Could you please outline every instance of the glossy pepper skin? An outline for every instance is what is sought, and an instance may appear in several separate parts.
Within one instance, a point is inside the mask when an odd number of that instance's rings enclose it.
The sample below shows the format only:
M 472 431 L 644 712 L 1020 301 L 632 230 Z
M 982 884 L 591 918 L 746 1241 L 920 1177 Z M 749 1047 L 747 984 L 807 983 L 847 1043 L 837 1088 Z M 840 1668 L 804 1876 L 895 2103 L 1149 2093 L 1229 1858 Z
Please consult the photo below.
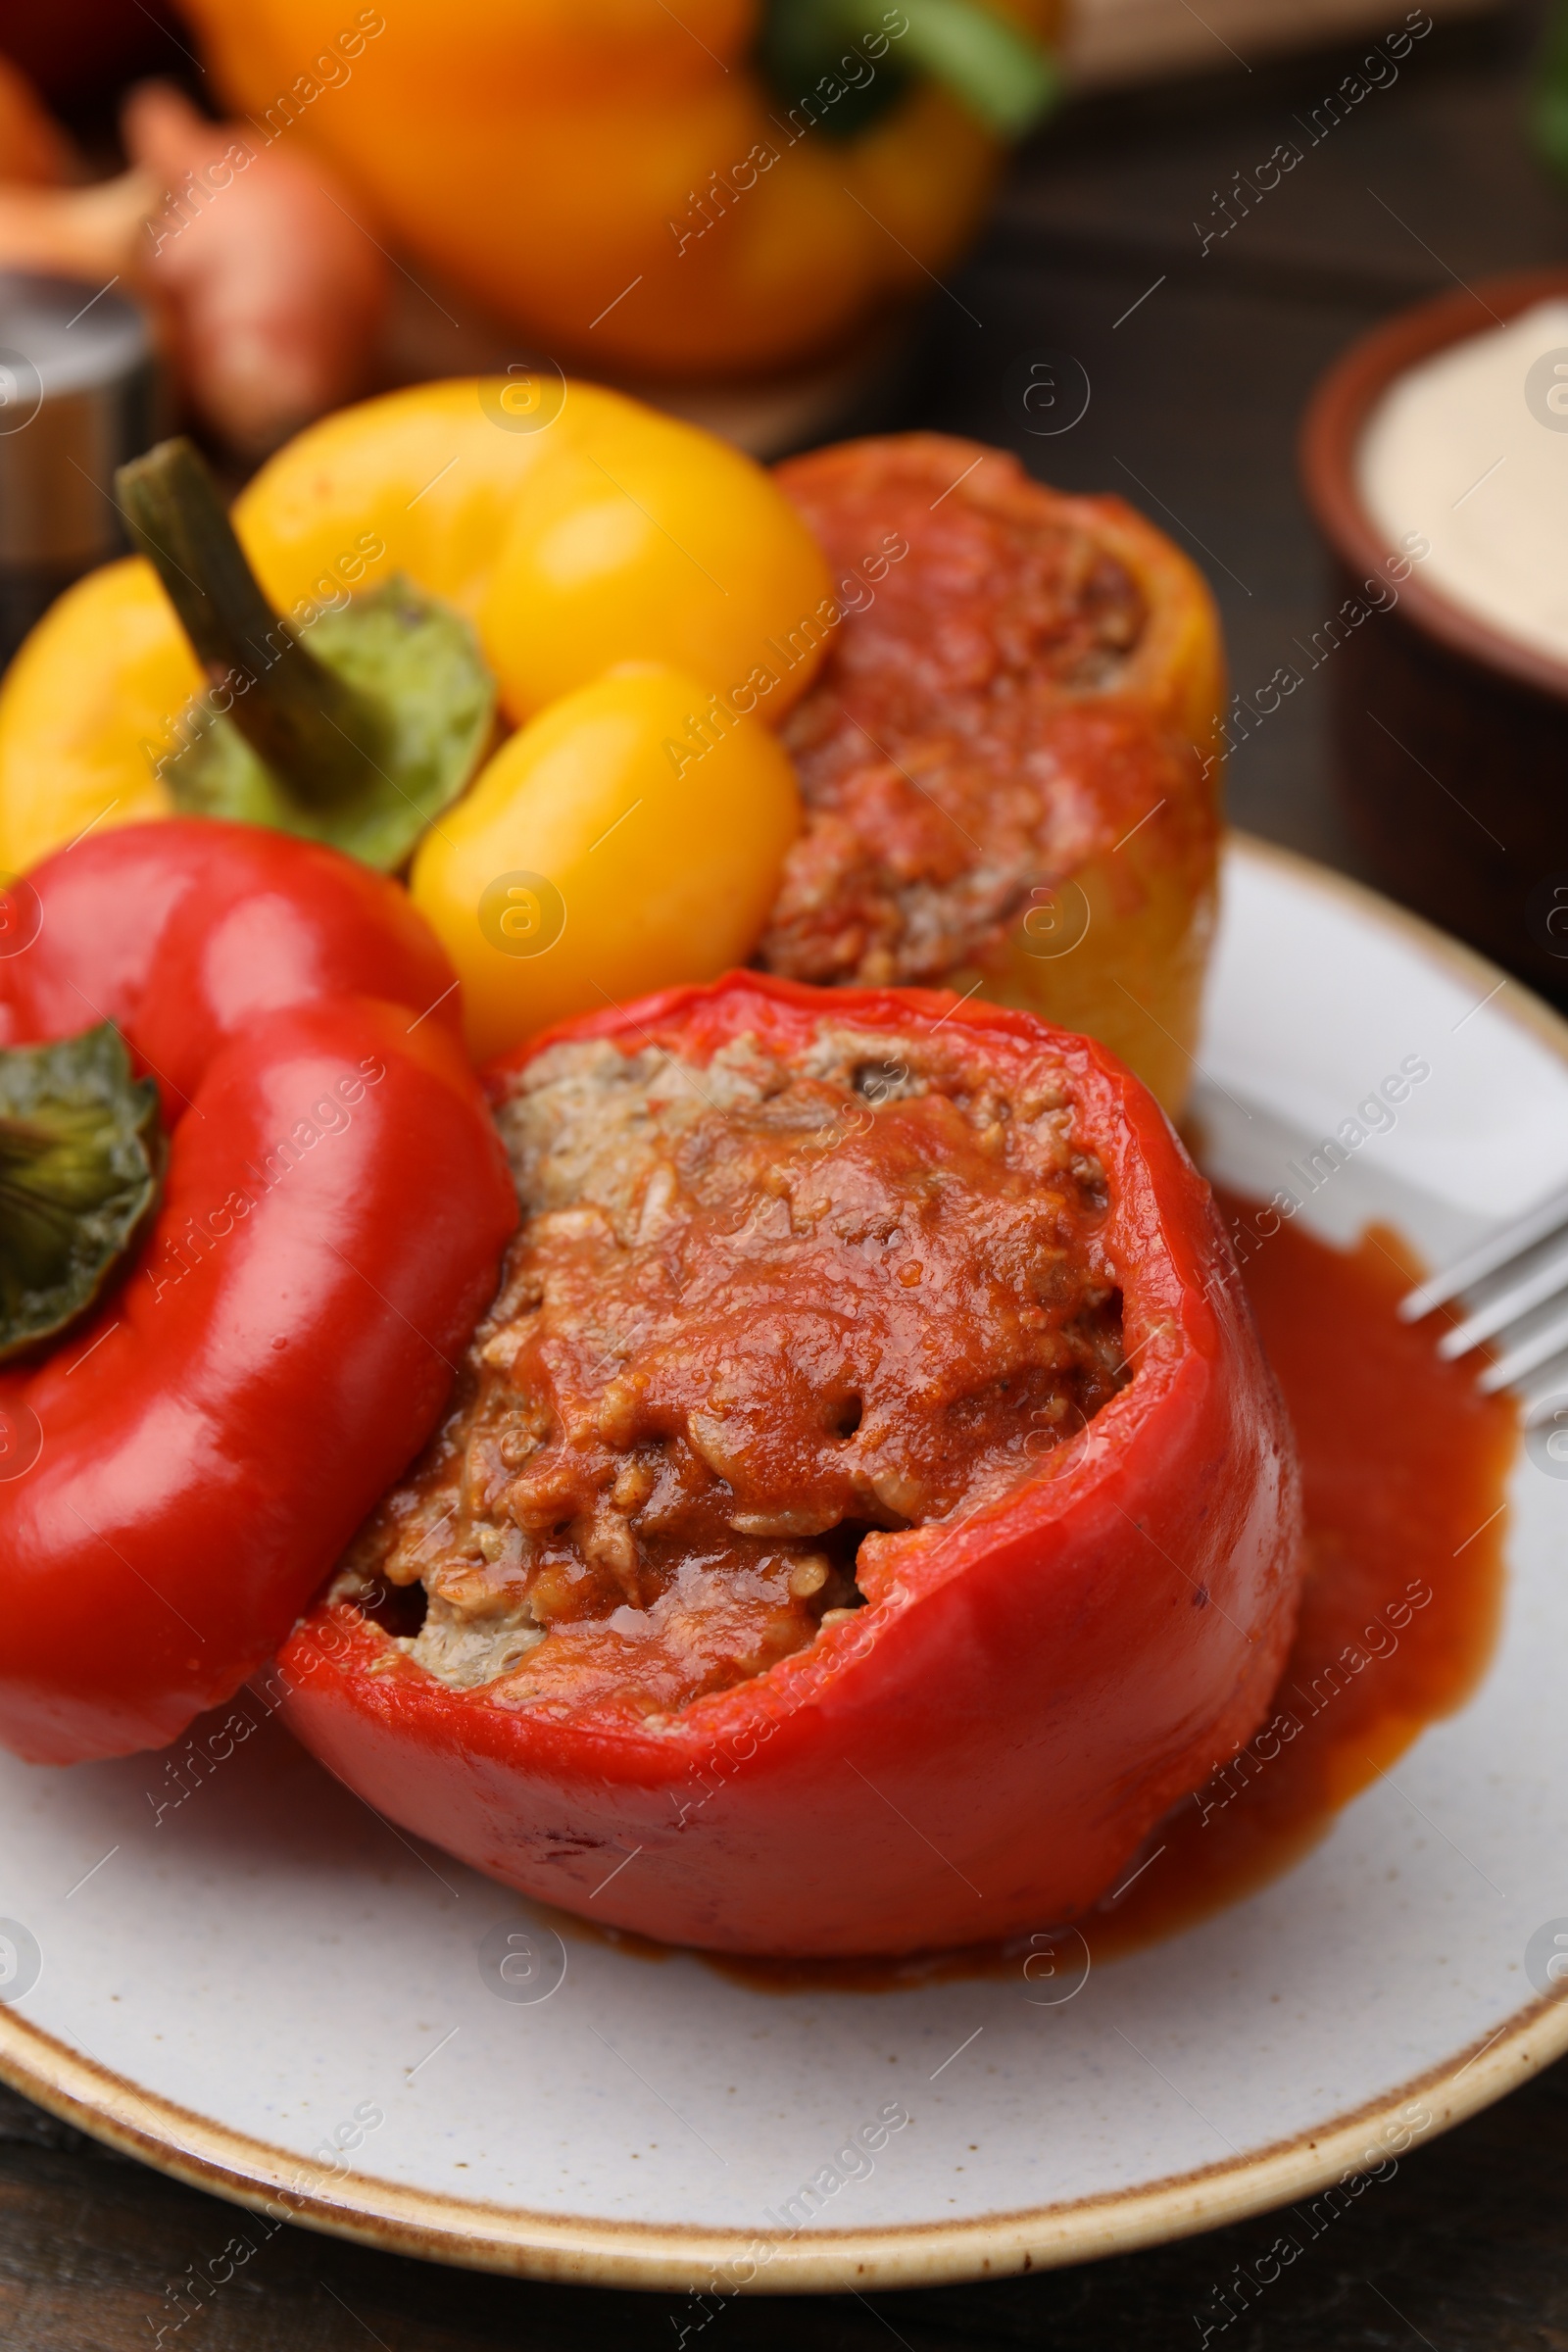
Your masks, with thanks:
M 958 100 L 922 78 L 854 136 L 834 135 L 831 109 L 794 108 L 764 82 L 754 62 L 764 12 L 757 0 L 690 0 L 675 16 L 643 0 L 411 0 L 355 14 L 328 0 L 193 0 L 189 10 L 220 86 L 239 110 L 320 151 L 367 196 L 401 246 L 563 358 L 592 356 L 598 366 L 681 377 L 773 369 L 831 344 L 871 310 L 925 293 L 967 242 L 995 181 L 1003 146 Z M 871 35 L 848 76 L 886 74 L 900 62 L 900 9 L 864 11 Z M 1056 0 L 987 0 L 996 16 L 1034 35 L 1054 30 Z
M 483 403 L 484 379 L 466 378 L 393 393 L 338 413 L 297 436 L 261 468 L 235 503 L 231 520 L 266 592 L 290 623 L 308 631 L 317 615 L 385 584 L 399 571 L 473 617 L 522 481 L 550 450 L 553 432 L 504 429 Z M 168 815 L 172 805 L 159 765 L 181 742 L 180 713 L 204 684 L 194 654 L 149 562 L 134 556 L 93 570 L 62 595 L 28 635 L 0 683 L 0 866 L 23 872 L 90 825 L 100 828 Z M 573 412 L 615 397 L 574 385 Z
M 399 573 L 474 623 L 513 720 L 626 660 L 671 661 L 695 671 L 706 690 L 728 689 L 821 602 L 831 584 L 819 550 L 769 475 L 730 446 L 619 394 L 547 372 L 420 384 L 340 411 L 299 434 L 258 471 L 234 505 L 231 522 L 263 592 L 309 648 L 317 621 L 384 591 Z M 189 735 L 182 716 L 205 683 L 178 618 L 150 564 L 138 556 L 99 568 L 65 592 L 29 634 L 0 684 L 0 868 L 19 873 L 83 832 L 167 815 L 172 805 L 165 772 Z M 814 661 L 796 667 L 762 708 L 771 723 L 809 680 Z M 208 706 L 223 712 L 234 705 L 233 683 L 208 684 Z
M 116 1291 L 41 1361 L 0 1379 L 0 1542 L 7 1604 L 0 1616 L 0 1740 L 29 1760 L 67 1762 L 160 1746 L 270 1656 L 361 1517 L 425 1438 L 443 1406 L 454 1362 L 490 1292 L 516 1204 L 490 1120 L 458 1040 L 456 986 L 440 950 L 398 887 L 331 851 L 241 825 L 178 820 L 92 838 L 36 869 L 10 902 L 30 944 L 0 961 L 0 1044 L 67 1036 L 107 1017 L 161 1088 L 170 1157 L 157 1218 Z
M 1107 1052 L 1020 1011 L 920 991 L 822 991 L 738 973 L 707 989 L 672 992 L 553 1034 L 662 1045 L 702 1063 L 720 1044 L 751 1032 L 766 1050 L 797 1051 L 823 1017 L 893 1036 L 931 1019 L 958 1023 L 1004 1082 L 1064 1067 L 1082 1143 L 1100 1153 L 1108 1177 L 1110 1253 L 1122 1276 L 1129 1385 L 1008 1494 L 958 1523 L 913 1529 L 861 1574 L 868 1604 L 756 1679 L 695 1701 L 657 1734 L 601 1719 L 544 1720 L 425 1676 L 348 1603 L 318 1604 L 280 1652 L 291 1727 L 324 1763 L 388 1816 L 528 1894 L 670 1942 L 781 1955 L 895 1952 L 1004 1937 L 1069 1919 L 1110 1886 L 1162 1814 L 1247 1738 L 1264 1711 L 1294 1629 L 1300 1569 L 1300 1505 L 1293 1438 L 1208 1192 L 1151 1096 Z
M 739 719 L 677 776 L 664 748 L 703 703 L 702 685 L 665 666 L 628 663 L 556 703 L 507 741 L 465 801 L 426 833 L 414 859 L 409 888 L 462 975 L 466 1035 L 475 1062 L 487 1062 L 545 1026 L 657 985 L 713 977 L 750 953 L 778 890 L 785 854 L 799 831 L 800 806 L 793 768 L 777 739 L 755 717 Z

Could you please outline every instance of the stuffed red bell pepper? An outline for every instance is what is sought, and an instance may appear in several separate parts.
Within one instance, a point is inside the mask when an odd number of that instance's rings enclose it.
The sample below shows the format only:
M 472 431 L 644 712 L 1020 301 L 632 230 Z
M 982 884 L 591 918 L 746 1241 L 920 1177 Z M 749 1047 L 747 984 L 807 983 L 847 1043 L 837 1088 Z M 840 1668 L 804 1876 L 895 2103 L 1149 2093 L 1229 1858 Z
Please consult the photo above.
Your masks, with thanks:
M 921 991 L 819 991 L 747 973 L 567 1025 L 492 1074 L 525 1219 L 439 1436 L 368 1523 L 321 1602 L 280 1653 L 290 1723 L 320 1759 L 392 1818 L 525 1892 L 667 1940 L 771 1953 L 892 1951 L 1003 1936 L 1068 1918 L 1102 1894 L 1162 1813 L 1252 1732 L 1281 1668 L 1297 1611 L 1301 1525 L 1293 1441 L 1207 1192 L 1150 1095 L 1106 1051 L 1022 1012 Z
M 182 819 L 92 837 L 48 860 L 0 899 L 0 1539 L 7 1584 L 0 1621 L 0 1739 L 29 1759 L 64 1762 L 163 1744 L 270 1656 L 377 1496 L 431 1433 L 515 1219 L 515 1199 L 486 1105 L 458 1044 L 456 982 L 439 947 L 397 886 L 333 851 L 247 826 Z

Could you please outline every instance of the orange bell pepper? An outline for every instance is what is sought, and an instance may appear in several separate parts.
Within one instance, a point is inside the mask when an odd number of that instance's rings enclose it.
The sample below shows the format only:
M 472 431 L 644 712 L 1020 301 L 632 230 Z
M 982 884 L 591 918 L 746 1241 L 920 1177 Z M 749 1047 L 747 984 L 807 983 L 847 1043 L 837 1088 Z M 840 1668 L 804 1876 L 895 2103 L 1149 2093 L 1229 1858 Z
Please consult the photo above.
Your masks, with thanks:
M 1055 70 L 1039 43 L 1055 29 L 1062 0 L 687 0 L 678 12 L 648 9 L 645 0 L 411 0 L 350 12 L 343 0 L 187 0 L 221 89 L 265 136 L 314 146 L 355 183 L 409 254 L 562 357 L 668 376 L 772 369 L 831 344 L 864 315 L 925 289 L 965 245 L 991 189 L 1005 139 L 1023 130 L 1055 92 Z

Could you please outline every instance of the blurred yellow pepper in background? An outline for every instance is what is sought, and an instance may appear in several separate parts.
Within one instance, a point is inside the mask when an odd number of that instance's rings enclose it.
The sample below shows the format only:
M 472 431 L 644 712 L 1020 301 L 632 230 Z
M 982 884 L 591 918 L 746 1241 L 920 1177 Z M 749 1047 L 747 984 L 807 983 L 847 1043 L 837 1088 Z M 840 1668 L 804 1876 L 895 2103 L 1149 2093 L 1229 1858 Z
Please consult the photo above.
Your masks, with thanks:
M 774 369 L 831 346 L 866 315 L 926 290 L 969 241 L 1004 150 L 1055 95 L 1055 68 L 1040 44 L 1057 29 L 1062 0 L 687 0 L 675 11 L 637 0 L 411 0 L 355 10 L 348 0 L 184 0 L 223 93 L 266 134 L 317 146 L 364 194 L 374 216 L 366 223 L 561 356 L 675 378 Z
M 697 679 L 665 665 L 630 663 L 557 701 L 503 745 L 466 797 L 425 834 L 414 860 L 411 895 L 439 936 L 462 981 L 466 1035 L 474 1060 L 484 1062 L 544 1025 L 667 985 L 711 978 L 747 957 L 773 903 L 802 813 L 792 763 L 774 736 L 754 719 L 729 717 L 695 756 L 681 741 L 703 693 Z
M 402 575 L 478 622 L 515 716 L 627 658 L 678 659 L 703 684 L 695 707 L 743 678 L 769 634 L 785 640 L 827 586 L 826 564 L 793 509 L 760 466 L 714 438 L 591 384 L 517 374 L 417 386 L 339 412 L 297 436 L 263 466 L 236 504 L 232 521 L 264 592 L 310 645 L 316 621 Z M 172 813 L 162 767 L 184 740 L 184 712 L 205 682 L 173 610 L 150 564 L 132 558 L 90 574 L 62 597 L 27 637 L 0 687 L 0 867 L 18 873 L 85 830 Z M 572 586 L 541 569 L 552 536 L 568 535 L 579 497 L 602 560 Z M 537 481 L 547 533 L 508 540 L 524 487 Z M 814 651 L 761 710 L 776 717 L 816 666 Z M 606 537 L 620 553 L 605 567 Z

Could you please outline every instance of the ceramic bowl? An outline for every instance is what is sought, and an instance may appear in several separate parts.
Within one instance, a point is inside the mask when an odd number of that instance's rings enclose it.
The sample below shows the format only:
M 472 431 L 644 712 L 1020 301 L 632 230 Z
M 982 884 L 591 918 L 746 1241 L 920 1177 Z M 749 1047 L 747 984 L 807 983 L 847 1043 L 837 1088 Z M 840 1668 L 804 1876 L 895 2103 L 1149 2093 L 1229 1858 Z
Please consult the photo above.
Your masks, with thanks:
M 1398 586 L 1396 605 L 1350 628 L 1326 659 L 1338 791 L 1359 846 L 1387 890 L 1563 1004 L 1568 1004 L 1568 832 L 1562 817 L 1563 777 L 1568 767 L 1568 663 L 1518 641 L 1448 600 L 1414 567 Z M 1448 346 L 1509 320 L 1542 300 L 1568 295 L 1568 270 L 1555 268 L 1488 280 L 1403 311 L 1352 344 L 1319 382 L 1302 422 L 1300 464 L 1305 497 L 1335 563 L 1337 612 L 1351 598 L 1373 601 L 1395 552 L 1362 501 L 1356 478 L 1356 455 L 1369 417 L 1395 379 Z

